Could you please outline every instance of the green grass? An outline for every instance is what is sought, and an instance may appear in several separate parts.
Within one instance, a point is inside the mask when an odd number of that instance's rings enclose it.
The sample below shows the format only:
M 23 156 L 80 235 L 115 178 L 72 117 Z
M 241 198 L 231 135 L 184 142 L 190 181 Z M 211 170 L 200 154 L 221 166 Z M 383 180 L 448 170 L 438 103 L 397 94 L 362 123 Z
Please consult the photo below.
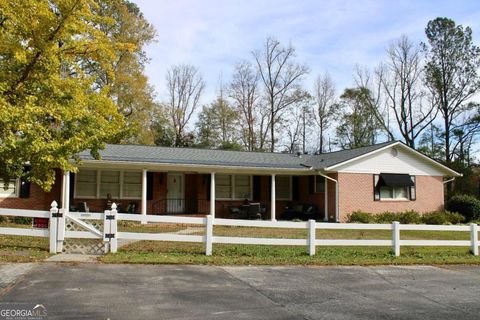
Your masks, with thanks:
M 306 254 L 306 247 L 213 244 L 213 255 L 208 257 L 204 253 L 204 244 L 198 243 L 139 241 L 122 248 L 115 254 L 110 254 L 100 258 L 103 263 L 140 263 L 163 264 L 199 264 L 222 265 L 363 265 L 398 264 L 480 264 L 480 257 L 476 257 L 469 253 L 469 248 L 463 247 L 401 247 L 401 257 L 394 257 L 389 247 L 323 247 L 317 246 L 317 254 L 311 257 Z M 219 236 L 252 237 L 295 238 L 306 238 L 306 231 L 299 229 L 282 229 L 214 226 L 214 235 Z M 391 239 L 391 231 L 372 230 L 318 230 L 316 239 Z M 446 240 L 469 240 L 469 232 L 431 231 L 401 231 L 401 239 Z
M 48 238 L 24 236 L 6 236 L 2 235 L 0 238 L 0 262 L 35 262 L 44 260 L 50 256 Z

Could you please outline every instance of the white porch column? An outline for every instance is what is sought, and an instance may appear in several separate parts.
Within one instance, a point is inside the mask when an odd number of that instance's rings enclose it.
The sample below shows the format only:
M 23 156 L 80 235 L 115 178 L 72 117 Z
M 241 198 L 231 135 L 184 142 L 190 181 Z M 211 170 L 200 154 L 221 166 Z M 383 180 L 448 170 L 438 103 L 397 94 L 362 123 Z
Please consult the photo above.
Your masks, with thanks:
M 60 197 L 61 205 L 62 208 L 65 208 L 65 195 L 66 179 L 65 172 L 62 176 L 62 180 L 61 193 Z
M 336 218 L 336 222 L 339 222 L 339 183 L 337 178 L 336 183 L 336 205 L 335 210 Z
M 210 215 L 213 217 L 211 218 L 215 218 L 215 192 L 215 173 L 213 172 L 211 173 L 210 188 Z
M 65 171 L 63 179 L 65 184 L 64 189 L 64 197 L 62 202 L 64 210 L 64 213 L 68 213 L 69 212 L 70 202 L 70 173 L 69 171 Z
M 329 217 L 328 216 L 328 179 L 324 178 L 324 207 L 325 205 L 324 209 L 325 213 L 324 217 L 324 221 L 327 222 Z
M 147 214 L 147 171 L 148 170 L 144 169 L 142 171 L 142 191 L 141 210 L 141 214 L 144 216 L 148 215 Z M 142 224 L 145 224 L 146 222 L 147 221 L 142 221 Z
M 276 193 L 275 178 L 275 174 L 272 174 L 271 177 L 271 221 L 276 221 Z

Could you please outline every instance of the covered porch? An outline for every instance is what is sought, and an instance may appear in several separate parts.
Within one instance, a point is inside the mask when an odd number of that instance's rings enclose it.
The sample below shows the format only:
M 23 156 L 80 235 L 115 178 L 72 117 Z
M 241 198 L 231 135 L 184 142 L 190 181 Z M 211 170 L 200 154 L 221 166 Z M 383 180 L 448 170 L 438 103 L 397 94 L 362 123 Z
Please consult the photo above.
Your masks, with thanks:
M 121 212 L 146 215 L 209 215 L 220 218 L 277 220 L 288 220 L 305 218 L 320 221 L 338 221 L 338 185 L 334 174 L 310 171 L 288 170 L 275 170 L 236 168 L 194 168 L 197 170 L 187 170 L 173 166 L 159 165 L 140 166 L 136 164 L 110 164 L 104 161 L 82 165 L 77 174 L 63 173 L 62 190 L 63 207 L 71 211 L 104 212 L 114 201 Z

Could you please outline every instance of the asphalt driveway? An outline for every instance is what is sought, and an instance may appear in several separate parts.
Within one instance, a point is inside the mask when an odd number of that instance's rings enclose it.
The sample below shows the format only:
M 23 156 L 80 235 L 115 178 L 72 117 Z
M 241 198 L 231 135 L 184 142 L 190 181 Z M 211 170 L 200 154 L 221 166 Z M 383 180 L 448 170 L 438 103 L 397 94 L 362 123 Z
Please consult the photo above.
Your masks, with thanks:
M 428 266 L 342 267 L 234 267 L 142 265 L 62 264 L 44 263 L 32 264 L 0 265 L 0 303 L 11 302 L 26 302 L 42 304 L 46 307 L 49 319 L 416 319 L 480 319 L 480 266 L 459 266 L 437 267 Z

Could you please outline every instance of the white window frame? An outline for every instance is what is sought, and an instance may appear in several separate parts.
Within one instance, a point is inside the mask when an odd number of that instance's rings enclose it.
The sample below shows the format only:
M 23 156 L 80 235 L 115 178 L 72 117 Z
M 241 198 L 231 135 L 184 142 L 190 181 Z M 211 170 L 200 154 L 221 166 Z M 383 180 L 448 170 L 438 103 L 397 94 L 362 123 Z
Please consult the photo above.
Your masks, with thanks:
M 14 179 L 10 179 L 10 184 L 12 181 L 16 181 L 14 182 L 15 188 L 15 192 L 9 195 L 0 194 L 0 198 L 2 199 L 13 198 L 19 198 L 20 190 L 20 179 L 18 178 Z M 0 179 L 0 189 L 4 191 L 3 179 Z
M 317 179 L 321 177 L 322 179 L 323 177 L 322 186 L 323 184 L 323 188 L 325 188 L 325 180 L 326 178 L 322 176 L 318 175 L 313 176 L 315 177 L 314 186 L 314 193 L 325 193 L 325 190 L 321 191 L 317 190 L 317 184 L 318 186 Z
M 218 173 L 218 175 L 225 175 L 230 176 L 231 197 L 229 198 L 220 198 L 216 196 L 215 200 L 228 201 L 232 201 L 245 200 L 245 198 L 235 198 L 235 176 L 248 176 L 250 181 L 250 197 L 246 199 L 252 202 L 253 198 L 253 175 L 239 174 L 226 174 Z M 217 191 L 217 180 L 215 183 L 215 188 Z
M 85 168 L 85 170 L 89 170 L 96 171 L 97 178 L 96 183 L 96 195 L 92 197 L 93 196 L 78 196 L 77 191 L 77 185 L 78 179 L 75 179 L 74 188 L 74 199 L 107 199 L 107 197 L 100 197 L 101 174 L 102 171 L 113 171 L 120 172 L 120 180 L 119 178 L 120 189 L 119 200 L 141 200 L 142 198 L 141 196 L 137 197 L 126 197 L 123 195 L 124 183 L 124 172 L 142 172 L 138 170 L 109 170 L 95 169 Z
M 276 178 L 275 185 L 277 189 L 278 183 L 278 178 L 281 177 L 287 177 L 289 181 L 289 197 L 287 198 L 281 198 L 277 196 L 276 195 L 276 200 L 287 201 L 292 201 L 293 197 L 292 182 L 292 176 L 277 175 Z M 278 190 L 275 190 L 275 194 L 278 195 Z

